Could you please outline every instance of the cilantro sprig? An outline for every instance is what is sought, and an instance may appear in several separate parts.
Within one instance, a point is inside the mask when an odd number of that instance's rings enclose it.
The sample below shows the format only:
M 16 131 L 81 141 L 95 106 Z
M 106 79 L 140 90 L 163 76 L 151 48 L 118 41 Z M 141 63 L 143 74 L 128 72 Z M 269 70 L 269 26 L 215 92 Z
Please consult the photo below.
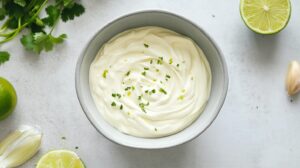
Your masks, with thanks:
M 47 52 L 53 50 L 54 46 L 63 42 L 67 38 L 67 34 L 62 34 L 57 36 L 53 35 L 53 31 L 60 19 L 61 21 L 66 22 L 75 18 L 81 15 L 85 12 L 85 8 L 74 0 L 56 0 L 53 2 L 49 0 L 0 0 L 0 19 L 3 23 L 0 27 L 0 45 L 8 42 L 14 39 L 25 29 L 29 30 L 27 34 L 24 34 L 20 40 L 25 49 L 39 54 L 43 51 Z M 0 51 L 0 64 L 1 64 L 9 60 L 9 53 L 6 51 Z M 47 17 L 41 18 L 40 14 L 44 9 L 46 11 Z

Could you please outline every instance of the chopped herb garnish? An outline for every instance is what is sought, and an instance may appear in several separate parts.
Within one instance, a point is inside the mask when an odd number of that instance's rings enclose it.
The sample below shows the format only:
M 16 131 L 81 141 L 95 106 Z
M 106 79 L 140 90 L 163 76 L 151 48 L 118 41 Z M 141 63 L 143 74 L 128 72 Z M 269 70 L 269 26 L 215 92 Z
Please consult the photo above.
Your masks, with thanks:
M 153 82 L 156 82 L 157 80 L 158 79 L 153 79 Z
M 138 95 L 138 100 L 141 100 L 142 99 L 142 95 L 140 95 L 139 97 Z
M 167 93 L 163 88 L 160 88 L 159 91 L 164 94 L 168 94 Z
M 163 57 L 159 57 L 159 60 L 163 61 Z
M 106 78 L 107 76 L 108 70 L 106 68 L 103 72 L 102 76 L 104 77 L 102 78 Z
M 61 137 L 61 139 L 66 140 L 66 137 Z
M 150 61 L 150 64 L 154 63 L 153 62 L 152 58 Z
M 116 96 L 120 99 L 121 98 L 121 94 L 117 93 Z
M 145 93 L 148 93 L 149 91 L 150 90 L 145 90 Z
M 171 57 L 169 60 L 169 64 L 172 64 L 173 63 L 173 59 Z
M 156 91 L 154 88 L 151 92 L 154 94 Z
M 156 68 L 156 72 L 159 72 L 161 70 L 157 69 Z
M 144 67 L 144 70 L 149 70 L 149 68 L 148 67 Z
M 170 80 L 171 76 L 167 74 L 166 77 L 167 78 L 169 78 Z
M 127 96 L 131 96 L 131 92 L 129 90 L 127 93 Z
M 148 48 L 150 46 L 148 44 L 144 43 L 144 47 Z
M 150 103 L 148 102 L 147 104 L 143 103 L 139 103 L 139 105 L 142 111 L 146 113 L 145 108 L 145 106 L 149 106 Z
M 115 102 L 112 102 L 111 106 L 114 106 L 112 107 L 116 106 L 116 103 Z
M 120 108 L 120 110 L 123 110 L 123 105 L 121 105 Z
M 145 71 L 141 73 L 143 74 L 141 75 L 146 76 L 146 72 Z
M 120 100 L 121 96 L 121 95 L 117 93 L 112 93 L 112 97 L 118 97 Z
M 157 64 L 162 64 L 162 60 L 157 60 Z
M 178 67 L 179 67 L 179 64 L 175 65 Z
M 133 90 L 135 90 L 135 87 L 133 86 L 130 88 Z
M 125 91 L 129 91 L 127 90 L 131 89 L 131 87 L 127 87 L 126 86 Z
M 129 76 L 131 72 L 131 71 L 129 71 L 124 75 Z
M 179 100 L 183 100 L 184 98 L 184 96 L 182 95 L 178 97 Z

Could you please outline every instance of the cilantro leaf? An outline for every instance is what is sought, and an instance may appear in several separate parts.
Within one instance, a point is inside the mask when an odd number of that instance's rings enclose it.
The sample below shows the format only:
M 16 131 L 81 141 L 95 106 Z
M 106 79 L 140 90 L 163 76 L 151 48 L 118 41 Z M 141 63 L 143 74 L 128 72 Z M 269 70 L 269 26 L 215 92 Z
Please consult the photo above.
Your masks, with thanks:
M 9 60 L 10 56 L 10 54 L 8 52 L 4 51 L 0 51 L 0 65 Z
M 24 0 L 14 0 L 14 3 L 19 5 L 20 6 L 25 7 L 26 5 L 26 1 Z
M 76 3 L 75 2 L 73 6 L 69 8 L 67 7 L 62 10 L 61 19 L 65 22 L 69 20 L 73 20 L 74 18 L 79 16 L 83 14 L 85 12 L 85 8 L 80 4 Z
M 47 25 L 50 26 L 54 26 L 55 22 L 56 22 L 60 15 L 60 9 L 57 7 L 53 5 L 48 6 L 46 9 L 46 13 L 49 15 L 45 18 L 41 20 Z
M 26 35 L 25 35 L 21 38 L 21 42 L 26 49 L 32 51 L 36 53 L 39 53 L 44 50 L 47 52 L 52 50 L 54 46 L 54 45 L 59 44 L 63 42 L 67 36 L 64 34 L 61 35 L 57 37 L 55 37 L 50 34 L 46 34 L 42 32 L 37 32 L 39 33 L 33 33 Z

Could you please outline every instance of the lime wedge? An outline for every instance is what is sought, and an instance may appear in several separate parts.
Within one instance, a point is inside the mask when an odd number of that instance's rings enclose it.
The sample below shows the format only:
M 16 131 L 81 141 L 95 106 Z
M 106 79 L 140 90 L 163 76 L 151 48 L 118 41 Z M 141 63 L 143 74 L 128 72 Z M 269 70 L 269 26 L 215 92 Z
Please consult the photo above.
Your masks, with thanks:
M 54 150 L 56 151 L 51 151 L 44 155 L 39 161 L 36 168 L 85 168 L 84 164 L 83 163 L 77 155 L 77 154 L 71 151 L 65 150 Z
M 241 0 L 240 7 L 240 9 L 241 15 L 246 25 L 252 30 L 257 33 L 262 34 L 274 34 L 279 32 L 285 28 L 285 27 L 288 23 L 290 17 L 291 11 L 291 5 L 289 0 Z

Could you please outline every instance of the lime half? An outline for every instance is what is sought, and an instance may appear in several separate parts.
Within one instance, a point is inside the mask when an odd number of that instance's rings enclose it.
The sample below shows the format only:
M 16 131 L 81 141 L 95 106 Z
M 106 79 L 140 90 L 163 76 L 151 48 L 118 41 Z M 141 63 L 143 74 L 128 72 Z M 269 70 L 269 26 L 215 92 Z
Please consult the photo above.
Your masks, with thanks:
M 13 111 L 16 105 L 17 101 L 17 97 L 16 92 L 14 88 L 11 84 L 10 82 L 9 82 L 5 79 L 1 77 L 0 78 L 0 120 L 2 120 L 9 116 Z
M 244 21 L 249 28 L 255 32 L 261 34 L 272 34 L 277 33 L 284 29 L 287 24 L 288 24 L 291 13 L 291 5 L 289 0 L 241 0 L 240 9 L 241 15 Z
M 51 151 L 44 155 L 39 161 L 36 168 L 85 168 L 84 164 L 83 163 L 77 155 L 77 154 L 71 151 L 65 150 L 54 150 L 56 151 Z

